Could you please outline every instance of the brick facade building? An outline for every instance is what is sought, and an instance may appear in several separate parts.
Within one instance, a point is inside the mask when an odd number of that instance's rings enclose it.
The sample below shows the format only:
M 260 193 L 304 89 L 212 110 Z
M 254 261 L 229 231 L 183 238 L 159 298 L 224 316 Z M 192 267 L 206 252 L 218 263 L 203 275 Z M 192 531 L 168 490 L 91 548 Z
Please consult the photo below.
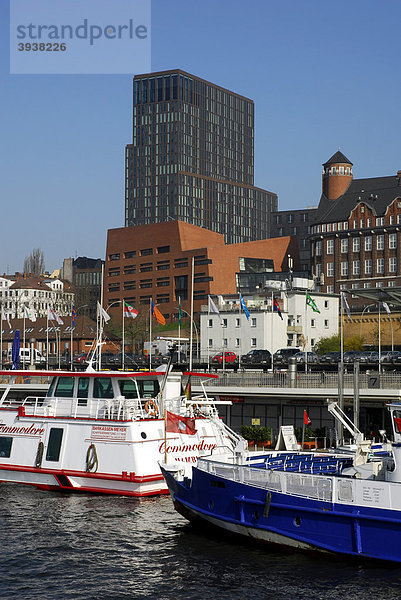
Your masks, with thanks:
M 299 268 L 299 262 L 296 238 L 287 237 L 226 245 L 223 235 L 180 221 L 170 221 L 163 223 L 114 229 L 108 230 L 105 268 L 104 307 L 122 299 L 140 309 L 140 305 L 149 306 L 151 297 L 166 318 L 172 318 L 178 313 L 178 299 L 181 298 L 183 310 L 190 312 L 191 279 L 192 274 L 191 265 L 194 256 L 194 312 L 198 313 L 202 304 L 206 303 L 209 294 L 236 293 L 236 273 L 246 268 L 250 262 L 260 261 L 262 267 L 269 258 L 275 271 L 288 270 L 288 255 L 292 255 L 295 270 Z M 115 312 L 116 318 L 122 313 L 118 306 L 110 309 Z
M 323 165 L 322 194 L 311 234 L 311 247 L 313 266 L 321 291 L 338 294 L 340 290 L 358 290 L 376 287 L 397 287 L 401 285 L 401 170 L 391 176 L 360 179 L 353 179 L 352 164 L 339 150 Z M 351 296 L 350 305 L 359 305 L 365 301 Z

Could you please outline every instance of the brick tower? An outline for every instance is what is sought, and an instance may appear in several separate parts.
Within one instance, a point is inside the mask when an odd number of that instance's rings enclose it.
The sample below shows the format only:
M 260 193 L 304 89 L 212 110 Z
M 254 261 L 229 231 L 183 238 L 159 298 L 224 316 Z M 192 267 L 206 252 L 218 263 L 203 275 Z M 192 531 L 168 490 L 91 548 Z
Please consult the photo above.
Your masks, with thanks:
M 334 200 L 340 197 L 348 188 L 353 178 L 352 163 L 338 150 L 327 162 L 323 164 L 322 185 L 322 193 L 330 200 Z

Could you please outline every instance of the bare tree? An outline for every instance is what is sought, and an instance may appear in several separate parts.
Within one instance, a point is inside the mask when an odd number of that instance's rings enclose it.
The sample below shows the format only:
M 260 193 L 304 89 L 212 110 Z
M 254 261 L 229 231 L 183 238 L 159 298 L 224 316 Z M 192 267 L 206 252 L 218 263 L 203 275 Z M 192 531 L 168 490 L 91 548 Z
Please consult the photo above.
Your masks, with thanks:
M 45 269 L 44 252 L 39 248 L 34 248 L 29 256 L 25 257 L 24 261 L 23 272 L 27 273 L 31 273 L 37 276 L 43 273 Z

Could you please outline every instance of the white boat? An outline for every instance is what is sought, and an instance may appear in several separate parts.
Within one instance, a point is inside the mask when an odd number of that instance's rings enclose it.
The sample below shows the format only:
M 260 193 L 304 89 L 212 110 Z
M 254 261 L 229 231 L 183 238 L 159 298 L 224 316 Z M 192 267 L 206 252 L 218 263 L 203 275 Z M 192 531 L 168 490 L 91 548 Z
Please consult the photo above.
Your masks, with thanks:
M 12 382 L 5 390 L 0 400 L 0 481 L 35 485 L 43 489 L 143 496 L 167 493 L 167 488 L 158 464 L 161 459 L 196 464 L 198 457 L 214 456 L 223 458 L 239 442 L 239 436 L 226 427 L 218 415 L 216 403 L 207 397 L 206 392 L 196 398 L 188 399 L 184 393 L 183 382 L 190 377 L 208 378 L 216 376 L 207 374 L 164 372 L 77 372 L 21 371 L 0 371 L 1 377 L 52 377 L 46 397 L 29 396 L 22 401 L 12 400 Z

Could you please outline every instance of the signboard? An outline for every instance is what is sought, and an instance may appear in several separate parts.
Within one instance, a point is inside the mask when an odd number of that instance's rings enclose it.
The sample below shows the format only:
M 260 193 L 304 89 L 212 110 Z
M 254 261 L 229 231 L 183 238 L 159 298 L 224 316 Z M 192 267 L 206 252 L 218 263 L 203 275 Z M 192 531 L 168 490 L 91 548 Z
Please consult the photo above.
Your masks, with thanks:
M 219 398 L 220 401 L 229 401 L 233 403 L 244 403 L 245 401 L 245 397 L 228 395 L 223 395 L 219 396 Z
M 259 426 L 260 424 L 260 418 L 253 418 L 252 421 L 252 425 L 255 426 Z
M 101 441 L 101 440 L 108 441 L 125 441 L 126 439 L 127 427 L 107 426 L 108 425 L 103 426 L 97 425 L 93 425 L 91 433 L 91 439 Z

